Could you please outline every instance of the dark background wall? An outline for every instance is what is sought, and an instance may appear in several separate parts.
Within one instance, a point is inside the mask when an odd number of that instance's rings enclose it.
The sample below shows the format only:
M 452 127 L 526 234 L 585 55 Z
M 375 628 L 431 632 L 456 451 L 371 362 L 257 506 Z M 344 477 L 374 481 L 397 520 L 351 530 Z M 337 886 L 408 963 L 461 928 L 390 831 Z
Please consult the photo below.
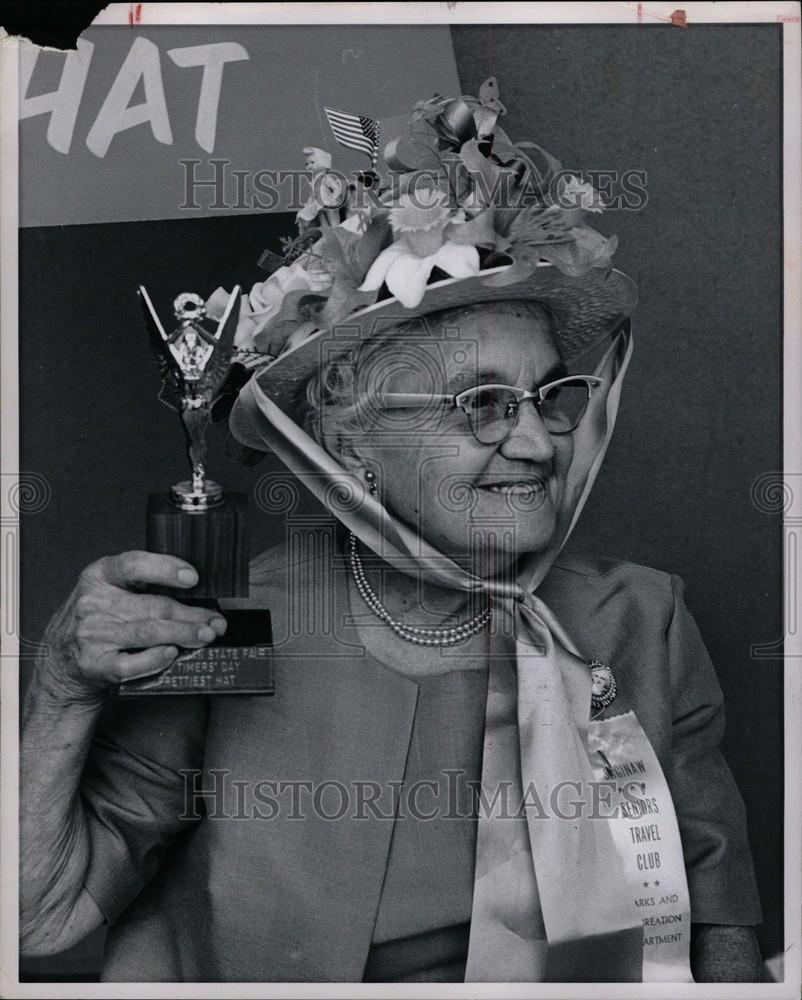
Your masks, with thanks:
M 469 93 L 494 73 L 509 111 L 503 125 L 512 138 L 535 140 L 575 169 L 646 170 L 648 204 L 638 212 L 615 211 L 602 218 L 598 228 L 621 239 L 616 264 L 636 279 L 642 296 L 635 318 L 636 350 L 614 439 L 601 475 L 571 544 L 675 572 L 685 579 L 687 600 L 707 641 L 728 702 L 726 753 L 745 798 L 766 919 L 760 936 L 766 955 L 782 949 L 782 663 L 750 656 L 751 644 L 775 641 L 782 633 L 781 522 L 753 505 L 750 487 L 760 475 L 781 468 L 781 36 L 779 26 L 577 27 L 463 26 L 452 31 L 462 86 Z M 264 215 L 26 230 L 21 233 L 20 335 L 23 469 L 47 476 L 54 494 L 47 509 L 23 521 L 22 633 L 35 639 L 83 566 L 101 555 L 143 545 L 146 492 L 166 488 L 185 468 L 177 417 L 155 400 L 158 382 L 133 292 L 144 281 L 164 316 L 176 292 L 250 283 L 261 278 L 254 262 L 291 227 L 286 216 Z M 86 974 L 96 960 L 96 942 L 62 959 L 28 964 L 31 975 Z M 217 434 L 212 464 L 230 487 L 252 491 L 259 475 L 278 467 L 269 460 L 254 470 L 222 465 L 222 434 Z M 254 553 L 283 529 L 279 521 L 261 513 L 252 519 Z

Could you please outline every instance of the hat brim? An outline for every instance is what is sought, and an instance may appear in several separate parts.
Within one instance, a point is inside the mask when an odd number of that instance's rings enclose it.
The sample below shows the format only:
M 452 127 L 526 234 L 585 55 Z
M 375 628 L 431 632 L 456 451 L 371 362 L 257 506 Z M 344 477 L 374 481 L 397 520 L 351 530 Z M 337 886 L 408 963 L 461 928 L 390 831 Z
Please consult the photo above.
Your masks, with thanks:
M 569 364 L 617 329 L 633 310 L 637 301 L 637 289 L 633 280 L 618 270 L 593 268 L 580 277 L 567 276 L 549 263 L 541 262 L 531 276 L 520 282 L 501 285 L 488 284 L 488 279 L 506 272 L 510 265 L 494 268 L 467 278 L 451 278 L 427 285 L 423 301 L 415 308 L 407 309 L 393 296 L 351 314 L 332 330 L 317 332 L 255 372 L 253 376 L 262 391 L 286 413 L 297 419 L 303 411 L 303 386 L 321 366 L 353 348 L 355 336 L 362 341 L 387 330 L 396 323 L 465 305 L 511 300 L 537 301 L 548 309 L 555 321 L 554 336 L 562 358 Z M 232 408 L 229 424 L 232 435 L 245 446 L 254 449 L 265 449 L 247 416 L 249 409 L 257 405 L 247 383 Z

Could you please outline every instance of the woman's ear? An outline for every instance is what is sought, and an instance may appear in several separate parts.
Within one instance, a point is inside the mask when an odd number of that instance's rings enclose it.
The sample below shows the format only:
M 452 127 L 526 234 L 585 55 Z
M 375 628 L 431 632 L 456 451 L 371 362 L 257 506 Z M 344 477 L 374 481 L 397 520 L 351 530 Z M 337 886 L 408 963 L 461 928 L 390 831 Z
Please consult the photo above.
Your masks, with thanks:
M 359 455 L 354 446 L 355 442 L 353 436 L 342 432 L 338 432 L 329 436 L 326 442 L 327 448 L 335 459 L 349 472 L 356 473 L 364 471 L 366 463 L 363 457 Z

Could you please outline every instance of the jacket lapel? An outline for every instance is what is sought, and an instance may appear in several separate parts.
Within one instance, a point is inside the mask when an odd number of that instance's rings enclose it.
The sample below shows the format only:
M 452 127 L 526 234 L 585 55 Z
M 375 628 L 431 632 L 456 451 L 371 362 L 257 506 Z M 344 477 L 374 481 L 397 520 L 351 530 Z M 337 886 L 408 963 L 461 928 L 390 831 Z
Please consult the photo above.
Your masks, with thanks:
M 275 654 L 275 696 L 216 700 L 207 748 L 207 767 L 215 767 L 223 756 L 252 781 L 263 778 L 302 784 L 294 820 L 288 796 L 279 797 L 280 809 L 271 822 L 243 824 L 236 851 L 214 852 L 217 859 L 236 856 L 236 869 L 255 874 L 229 895 L 233 872 L 216 872 L 210 880 L 219 887 L 220 934 L 228 940 L 216 956 L 217 966 L 237 961 L 241 978 L 244 966 L 255 981 L 362 981 L 386 869 L 400 785 L 403 780 L 418 695 L 418 684 L 377 662 L 355 645 L 353 629 L 337 625 L 340 642 L 315 630 L 278 642 Z M 336 621 L 343 623 L 347 600 L 344 576 L 335 574 Z M 262 953 L 245 946 L 243 936 L 252 938 L 254 922 L 266 936 Z M 283 634 L 280 602 L 273 592 L 270 603 L 277 637 Z

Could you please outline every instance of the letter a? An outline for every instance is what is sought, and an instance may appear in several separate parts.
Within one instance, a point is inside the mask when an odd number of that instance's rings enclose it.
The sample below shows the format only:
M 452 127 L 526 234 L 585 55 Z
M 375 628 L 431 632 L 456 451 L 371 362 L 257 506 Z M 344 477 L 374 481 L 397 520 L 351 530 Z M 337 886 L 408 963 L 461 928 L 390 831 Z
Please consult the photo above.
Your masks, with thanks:
M 162 79 L 159 51 L 154 43 L 140 36 L 134 42 L 87 136 L 86 143 L 91 152 L 100 157 L 105 156 L 115 135 L 145 122 L 150 122 L 152 132 L 157 141 L 168 145 L 173 143 Z M 141 77 L 144 85 L 145 102 L 129 107 L 129 102 L 135 91 Z

